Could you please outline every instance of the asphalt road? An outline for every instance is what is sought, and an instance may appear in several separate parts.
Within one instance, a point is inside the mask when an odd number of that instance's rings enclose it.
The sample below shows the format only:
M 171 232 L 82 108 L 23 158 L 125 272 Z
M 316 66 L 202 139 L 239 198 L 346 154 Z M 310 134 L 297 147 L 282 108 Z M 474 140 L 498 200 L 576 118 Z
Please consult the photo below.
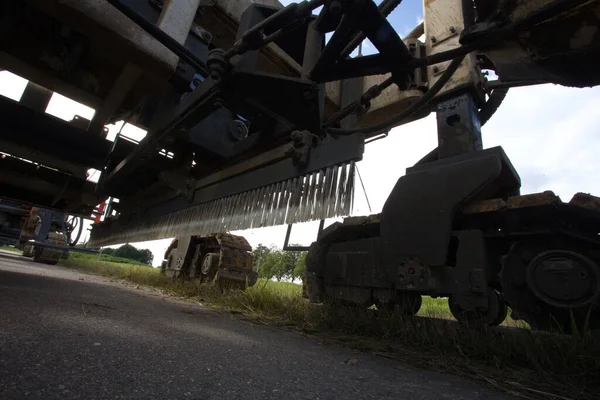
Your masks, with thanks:
M 125 286 L 100 277 L 83 274 L 66 268 L 35 264 L 23 258 L 0 252 L 0 399 L 310 399 L 505 399 L 510 398 L 467 381 L 437 373 L 412 370 L 394 361 L 325 344 L 295 333 L 253 324 L 197 304 L 165 298 L 152 290 Z M 355 365 L 345 363 L 349 358 L 357 361 Z

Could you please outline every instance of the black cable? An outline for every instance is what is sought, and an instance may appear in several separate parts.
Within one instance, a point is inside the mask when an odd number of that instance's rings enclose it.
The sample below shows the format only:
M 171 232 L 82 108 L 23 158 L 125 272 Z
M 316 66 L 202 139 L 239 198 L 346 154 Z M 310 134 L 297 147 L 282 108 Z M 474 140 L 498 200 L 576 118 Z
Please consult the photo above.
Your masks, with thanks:
M 209 74 L 205 64 L 188 49 L 182 45 L 153 23 L 147 20 L 141 15 L 119 0 L 107 0 L 110 4 L 135 23 L 145 31 L 170 50 L 206 76 Z
M 497 80 L 499 81 L 491 81 L 486 84 L 486 88 L 490 90 L 494 90 L 504 88 L 513 88 L 517 87 L 530 86 L 551 83 L 543 80 L 519 81 L 510 81 L 504 82 Z
M 504 100 L 509 90 L 508 88 L 501 88 L 493 90 L 488 99 L 479 112 L 479 117 L 481 126 L 485 125 L 491 118 L 499 108 Z
M 417 112 L 429 103 L 440 91 L 450 79 L 459 67 L 466 55 L 461 56 L 461 57 L 454 59 L 440 78 L 436 82 L 419 100 L 399 114 L 398 115 L 378 124 L 363 128 L 357 128 L 344 130 L 331 128 L 327 129 L 328 133 L 336 135 L 350 135 L 356 133 L 372 134 L 390 129 Z
M 263 35 L 262 31 L 275 21 L 286 19 L 291 16 L 303 19 L 311 15 L 313 10 L 325 4 L 325 0 L 310 0 L 299 3 L 292 3 L 280 9 L 276 12 L 247 30 L 243 35 L 241 39 L 235 42 L 233 46 L 224 53 L 225 60 L 230 60 L 233 56 L 241 55 L 250 50 L 257 50 L 271 42 L 288 33 L 295 28 L 288 30 L 284 27 L 272 34 L 266 39 L 264 37 L 257 43 L 250 45 L 250 43 L 256 35 Z M 290 22 L 293 24 L 298 20 Z
M 347 106 L 343 109 L 331 115 L 324 125 L 326 127 L 330 126 L 343 119 L 351 114 L 356 111 L 357 108 L 367 102 L 380 95 L 383 90 L 390 86 L 394 83 L 394 79 L 391 76 L 381 83 L 373 86 L 366 91 L 360 98 Z
M 75 246 L 81 237 L 81 233 L 83 232 L 83 218 L 79 217 L 79 221 L 78 225 L 79 229 L 77 232 L 77 235 L 75 236 L 75 240 L 71 241 L 70 245 L 73 246 Z M 69 239 L 71 239 L 70 236 Z
M 408 63 L 408 69 L 412 69 L 429 66 L 435 64 L 455 59 L 466 55 L 478 49 L 478 43 L 471 44 L 465 45 L 443 52 L 424 57 L 414 58 Z
M 355 165 L 356 171 L 365 196 L 369 210 L 370 213 L 372 213 L 372 211 L 370 203 L 367 192 L 364 185 L 361 175 L 358 168 L 358 165 Z

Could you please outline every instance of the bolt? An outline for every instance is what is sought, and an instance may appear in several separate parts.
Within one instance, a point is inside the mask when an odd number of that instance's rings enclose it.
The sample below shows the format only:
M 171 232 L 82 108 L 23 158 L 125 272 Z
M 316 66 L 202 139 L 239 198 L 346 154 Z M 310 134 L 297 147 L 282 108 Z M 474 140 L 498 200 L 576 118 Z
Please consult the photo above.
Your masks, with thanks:
M 212 39 L 212 34 L 209 32 L 205 30 L 202 30 L 200 35 L 206 42 L 210 42 Z
M 450 27 L 450 32 L 453 34 L 457 32 L 457 29 L 453 26 Z
M 436 37 L 431 37 L 431 41 L 433 44 L 437 43 L 437 41 Z
M 296 131 L 291 134 L 291 138 L 293 142 L 298 143 L 302 141 L 303 136 L 300 132 Z
M 329 11 L 332 15 L 337 16 L 343 11 L 343 7 L 340 1 L 338 0 L 333 0 L 335 1 L 331 1 L 329 5 Z
M 433 67 L 433 72 L 436 73 L 438 73 L 439 72 L 439 68 L 436 66 Z

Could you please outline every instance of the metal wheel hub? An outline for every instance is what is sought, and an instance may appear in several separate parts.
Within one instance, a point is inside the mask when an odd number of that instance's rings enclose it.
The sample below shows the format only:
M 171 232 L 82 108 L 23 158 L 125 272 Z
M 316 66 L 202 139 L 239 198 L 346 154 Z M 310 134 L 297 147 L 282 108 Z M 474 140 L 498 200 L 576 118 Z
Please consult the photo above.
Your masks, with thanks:
M 488 304 L 487 308 L 475 308 L 471 310 L 464 310 L 454 297 L 455 296 L 449 296 L 448 301 L 449 309 L 456 320 L 463 324 L 473 328 L 482 328 L 490 326 L 496 326 L 501 324 L 507 316 L 507 306 L 500 298 L 499 293 L 492 289 L 489 289 L 488 296 Z
M 203 275 L 208 275 L 210 274 L 212 269 L 218 266 L 218 261 L 219 255 L 214 253 L 207 253 L 202 262 L 201 271 Z
M 550 250 L 537 255 L 527 266 L 527 284 L 534 294 L 541 300 L 550 305 L 561 308 L 576 308 L 585 306 L 596 300 L 599 294 L 600 276 L 598 265 L 588 258 L 576 252 L 563 250 Z

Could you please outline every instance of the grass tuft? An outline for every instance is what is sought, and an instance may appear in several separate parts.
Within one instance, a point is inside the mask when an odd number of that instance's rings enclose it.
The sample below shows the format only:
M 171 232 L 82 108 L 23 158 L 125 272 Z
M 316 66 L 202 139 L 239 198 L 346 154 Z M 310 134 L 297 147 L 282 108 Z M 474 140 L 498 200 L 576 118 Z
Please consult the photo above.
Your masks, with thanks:
M 21 250 L 18 249 L 12 246 L 0 245 L 0 250 L 17 253 L 22 253 Z
M 61 261 L 62 265 L 83 271 L 107 276 L 157 288 L 170 295 L 196 300 L 213 307 L 244 315 L 262 323 L 287 327 L 323 340 L 366 351 L 385 357 L 396 359 L 415 367 L 449 372 L 482 382 L 496 389 L 528 399 L 600 399 L 600 340 L 588 334 L 568 336 L 535 332 L 528 329 L 515 329 L 511 326 L 482 330 L 467 329 L 453 320 L 444 299 L 424 298 L 423 307 L 416 318 L 403 318 L 399 315 L 384 318 L 372 310 L 357 311 L 313 304 L 301 297 L 301 286 L 291 283 L 260 280 L 255 285 L 243 291 L 222 292 L 213 286 L 200 284 L 196 281 L 174 282 L 152 268 L 101 261 L 88 258 L 73 258 Z M 522 326 L 513 321 L 512 326 Z

